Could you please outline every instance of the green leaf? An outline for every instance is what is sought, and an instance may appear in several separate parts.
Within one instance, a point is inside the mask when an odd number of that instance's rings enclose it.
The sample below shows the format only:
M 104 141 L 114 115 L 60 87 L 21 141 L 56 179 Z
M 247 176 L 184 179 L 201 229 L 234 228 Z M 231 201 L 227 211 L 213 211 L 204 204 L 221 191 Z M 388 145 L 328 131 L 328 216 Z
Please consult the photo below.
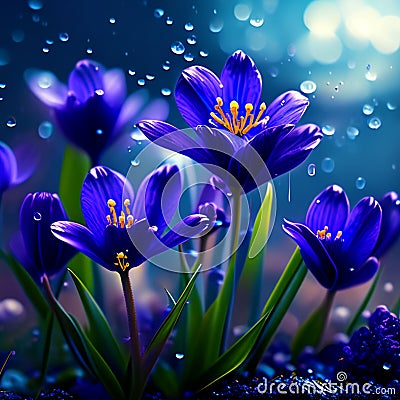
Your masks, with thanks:
M 194 390 L 202 390 L 206 388 L 227 375 L 241 366 L 248 356 L 252 348 L 258 339 L 270 315 L 269 314 L 265 314 L 240 338 L 226 351 L 217 359 L 215 363 L 210 366 L 198 376 L 196 374 L 195 376 Z
M 317 348 L 320 344 L 331 309 L 335 292 L 328 291 L 322 303 L 310 316 L 297 332 L 292 341 L 292 359 L 296 360 L 301 351 L 308 345 Z
M 81 209 L 80 200 L 81 189 L 85 178 L 90 168 L 90 162 L 89 158 L 86 154 L 71 146 L 67 146 L 65 150 L 62 167 L 60 179 L 59 193 L 65 208 L 71 220 L 81 223 L 85 222 L 84 221 Z
M 265 248 L 270 232 L 270 224 L 272 207 L 274 196 L 272 184 L 268 183 L 266 194 L 257 215 L 253 229 L 252 235 L 250 241 L 249 249 L 238 287 L 238 297 L 246 302 L 244 305 L 249 311 L 249 325 L 251 325 L 256 321 L 259 314 L 259 308 L 261 287 L 263 272 L 263 265 Z
M 115 400 L 127 398 L 118 380 L 105 361 L 98 352 L 79 324 L 73 316 L 67 312 L 55 298 L 51 290 L 47 277 L 44 277 L 44 287 L 49 298 L 50 303 L 61 328 L 65 338 L 71 350 L 79 362 L 85 367 L 88 372 L 99 380 L 110 394 Z
M 199 266 L 192 276 L 178 300 L 153 337 L 143 356 L 143 364 L 142 376 L 146 381 L 159 356 L 164 347 L 164 346 L 177 322 L 184 308 L 192 290 L 195 284 L 196 279 L 200 271 L 201 265 Z
M 269 320 L 262 332 L 250 355 L 246 361 L 246 368 L 251 371 L 255 370 L 279 325 L 290 306 L 304 279 L 307 273 L 307 268 L 304 264 L 298 247 L 297 247 L 286 267 L 273 291 L 267 301 L 261 315 L 270 314 Z
M 24 267 L 19 264 L 13 256 L 7 254 L 2 250 L 0 248 L 0 256 L 8 265 L 16 277 L 22 288 L 32 304 L 38 313 L 43 322 L 47 319 L 51 311 L 49 306 L 43 294 L 38 286 Z
M 382 268 L 379 268 L 377 273 L 364 299 L 359 308 L 355 314 L 348 327 L 346 332 L 349 337 L 363 322 L 362 313 L 366 309 L 371 298 L 376 288 L 378 282 L 382 273 Z M 394 312 L 398 315 L 396 311 L 399 307 L 394 306 L 393 312 Z
M 180 387 L 177 374 L 173 368 L 169 365 L 161 360 L 159 360 L 152 373 L 151 378 L 154 383 L 159 390 L 163 393 L 163 395 L 169 398 L 179 398 L 181 391 L 181 387 Z
M 93 345 L 110 366 L 112 366 L 116 373 L 122 375 L 126 369 L 127 362 L 128 360 L 124 358 L 119 345 L 113 333 L 105 316 L 91 294 L 79 278 L 73 271 L 69 270 L 69 272 L 74 282 L 83 306 L 89 325 L 88 336 Z

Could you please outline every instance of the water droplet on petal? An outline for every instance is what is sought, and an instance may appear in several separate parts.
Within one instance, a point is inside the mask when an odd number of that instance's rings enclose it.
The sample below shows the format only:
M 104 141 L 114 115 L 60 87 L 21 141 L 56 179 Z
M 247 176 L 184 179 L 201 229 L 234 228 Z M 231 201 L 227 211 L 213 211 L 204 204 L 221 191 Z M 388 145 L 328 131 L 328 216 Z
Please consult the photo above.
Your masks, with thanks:
M 152 226 L 148 228 L 150 229 L 148 230 L 151 230 L 153 232 L 157 232 L 158 231 L 158 227 L 156 226 Z
M 324 125 L 322 128 L 322 133 L 326 135 L 327 136 L 332 136 L 335 132 L 335 128 L 333 126 L 329 125 Z
M 381 121 L 378 117 L 374 117 L 370 119 L 369 118 L 368 124 L 369 128 L 373 129 L 375 130 L 380 128 L 381 126 Z
M 374 106 L 370 104 L 364 104 L 363 108 L 362 109 L 363 114 L 366 115 L 371 115 L 374 111 Z
M 171 95 L 171 90 L 168 88 L 162 88 L 161 90 L 161 94 L 165 96 L 167 96 Z
M 12 117 L 9 117 L 6 123 L 7 127 L 11 128 L 15 127 L 17 123 L 15 117 L 11 116 Z
M 53 126 L 51 122 L 47 121 L 44 121 L 39 125 L 38 130 L 39 137 L 40 137 L 43 139 L 47 139 L 52 136 L 53 130 Z
M 185 49 L 185 47 L 182 42 L 178 41 L 174 41 L 171 45 L 171 50 L 174 54 L 178 54 L 179 55 L 184 53 Z
M 134 166 L 135 167 L 140 165 L 140 160 L 136 159 L 132 160 L 131 161 L 131 166 Z
M 194 29 L 194 25 L 192 23 L 188 22 L 187 22 L 184 27 L 186 31 L 192 31 Z
M 313 164 L 309 164 L 307 170 L 307 174 L 310 176 L 315 176 L 316 172 L 316 165 L 312 163 Z
M 95 90 L 95 93 L 100 96 L 103 96 L 104 95 L 104 91 L 102 89 L 99 89 Z
M 321 169 L 326 173 L 330 173 L 334 170 L 335 164 L 333 159 L 328 157 L 326 157 L 322 160 L 321 165 Z
M 164 10 L 160 8 L 156 8 L 154 11 L 154 17 L 157 18 L 161 18 L 164 14 Z
M 359 135 L 359 131 L 356 127 L 350 126 L 346 128 L 346 132 L 347 136 L 350 140 L 355 140 Z
M 317 86 L 315 82 L 310 80 L 305 80 L 307 81 L 303 81 L 300 85 L 300 89 L 303 93 L 308 94 L 314 93 L 316 90 Z
M 39 221 L 43 218 L 42 217 L 41 213 L 37 212 L 36 211 L 33 215 L 34 222 L 35 221 Z
M 61 33 L 59 35 L 59 40 L 63 42 L 67 42 L 69 39 L 69 34 L 65 32 Z
M 392 365 L 390 363 L 386 362 L 385 362 L 382 367 L 385 371 L 386 369 L 386 371 L 391 369 Z
M 365 188 L 366 184 L 366 182 L 365 178 L 361 177 L 358 177 L 356 180 L 355 184 L 357 189 L 361 190 Z
M 176 353 L 175 356 L 178 360 L 180 360 L 184 358 L 184 354 L 182 353 Z
M 264 23 L 264 19 L 262 18 L 251 18 L 250 21 L 250 25 L 252 25 L 252 26 L 257 28 L 261 27 Z

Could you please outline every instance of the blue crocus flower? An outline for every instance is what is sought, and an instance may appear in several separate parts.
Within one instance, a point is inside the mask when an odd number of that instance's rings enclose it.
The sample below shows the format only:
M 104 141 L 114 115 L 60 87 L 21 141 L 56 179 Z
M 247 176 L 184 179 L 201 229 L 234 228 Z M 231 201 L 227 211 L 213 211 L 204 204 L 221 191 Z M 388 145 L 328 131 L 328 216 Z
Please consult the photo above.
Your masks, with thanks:
M 168 116 L 168 104 L 163 100 L 159 99 L 144 107 L 148 99 L 148 91 L 138 91 L 126 99 L 126 81 L 122 69 L 105 70 L 101 64 L 91 60 L 80 60 L 70 74 L 67 86 L 62 83 L 49 71 L 27 70 L 25 76 L 32 92 L 45 104 L 52 108 L 61 129 L 68 140 L 76 146 L 86 152 L 91 158 L 93 165 L 96 165 L 101 154 L 108 145 L 111 145 L 128 121 L 134 122 L 147 115 L 157 115 L 161 120 Z
M 305 224 L 292 222 L 284 220 L 283 228 L 286 233 L 293 238 L 298 245 L 304 261 L 308 268 L 321 285 L 331 291 L 342 290 L 366 282 L 373 277 L 379 266 L 378 259 L 372 255 L 379 236 L 381 224 L 382 212 L 379 203 L 371 197 L 366 197 L 359 201 L 350 213 L 349 201 L 346 194 L 342 188 L 336 185 L 332 185 L 320 193 L 312 202 L 307 212 Z
M 31 275 L 38 284 L 45 273 L 49 278 L 54 277 L 64 270 L 65 266 L 70 259 L 76 254 L 76 250 L 70 246 L 56 239 L 52 233 L 50 227 L 52 223 L 61 219 L 66 221 L 67 215 L 60 199 L 58 195 L 46 192 L 38 192 L 28 194 L 23 201 L 20 211 L 20 233 L 14 237 L 11 243 L 11 249 L 15 256 Z
M 321 140 L 322 135 L 318 126 L 311 124 L 295 127 L 309 104 L 308 99 L 297 91 L 289 91 L 282 94 L 267 107 L 265 103 L 260 101 L 262 89 L 262 81 L 260 73 L 252 59 L 242 51 L 237 51 L 227 59 L 220 78 L 207 68 L 200 66 L 193 66 L 184 70 L 176 85 L 175 94 L 176 102 L 181 115 L 194 131 L 194 136 L 178 130 L 175 126 L 156 120 L 142 120 L 138 125 L 146 137 L 159 145 L 187 156 L 202 164 L 221 177 L 222 171 L 227 171 L 239 181 L 244 191 L 248 192 L 261 184 L 294 168 L 304 161 Z M 259 172 L 267 166 L 269 173 L 263 171 Z
M 385 194 L 379 201 L 379 203 L 382 209 L 382 220 L 380 234 L 374 250 L 374 255 L 377 257 L 381 257 L 396 241 L 400 235 L 400 201 L 399 196 L 396 192 L 392 191 Z
M 87 226 L 67 221 L 58 221 L 52 225 L 52 232 L 59 239 L 71 245 L 107 269 L 121 273 L 141 264 L 147 259 L 163 252 L 201 233 L 209 224 L 209 220 L 202 214 L 192 214 L 184 218 L 173 227 L 165 233 L 166 229 L 172 218 L 178 206 L 181 189 L 181 179 L 178 167 L 174 165 L 160 167 L 147 177 L 141 184 L 133 202 L 133 189 L 127 180 L 120 174 L 106 167 L 99 166 L 91 169 L 84 182 L 81 195 L 82 212 Z
M 7 190 L 12 187 L 20 184 L 24 182 L 32 173 L 35 167 L 36 162 L 27 163 L 23 158 L 21 153 L 21 157 L 15 154 L 13 150 L 5 143 L 0 141 L 0 202 L 3 193 Z

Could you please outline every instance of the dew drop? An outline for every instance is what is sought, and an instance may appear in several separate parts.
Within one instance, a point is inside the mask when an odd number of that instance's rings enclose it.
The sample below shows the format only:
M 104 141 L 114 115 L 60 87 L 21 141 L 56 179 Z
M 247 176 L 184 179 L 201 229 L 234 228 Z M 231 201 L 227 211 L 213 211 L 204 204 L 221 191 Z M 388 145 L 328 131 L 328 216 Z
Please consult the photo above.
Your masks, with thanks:
M 369 118 L 368 124 L 369 128 L 373 129 L 374 130 L 379 129 L 381 126 L 381 121 L 378 117 L 374 117 L 370 119 Z
M 157 232 L 158 231 L 158 227 L 154 225 L 154 226 L 149 227 L 149 231 L 150 230 L 153 232 Z
M 313 164 L 309 164 L 307 168 L 307 174 L 310 176 L 315 176 L 316 172 L 316 165 L 312 163 Z
M 16 30 L 11 33 L 12 40 L 16 43 L 21 43 L 23 41 L 25 37 L 25 33 L 21 30 Z
M 194 59 L 194 57 L 192 53 L 187 53 L 184 55 L 184 59 L 189 62 L 192 62 Z
M 15 117 L 11 116 L 12 117 L 9 117 L 6 123 L 7 127 L 11 128 L 15 127 L 17 123 Z
M 168 71 L 170 69 L 171 65 L 170 61 L 166 60 L 162 65 L 163 70 Z
M 33 216 L 34 221 L 39 221 L 43 218 L 42 217 L 41 213 L 37 212 L 35 212 Z
M 115 24 L 116 23 L 116 19 L 112 17 L 109 18 L 109 23 L 111 24 Z
M 374 111 L 374 106 L 370 104 L 364 104 L 362 110 L 363 114 L 366 115 L 371 115 Z
M 132 69 L 130 69 L 129 68 L 128 73 L 130 76 L 134 76 L 136 73 L 136 71 Z
M 257 28 L 261 27 L 264 23 L 264 19 L 262 18 L 251 18 L 249 22 L 250 22 L 250 25 Z
M 47 121 L 44 121 L 39 125 L 38 130 L 38 134 L 42 139 L 46 139 L 50 138 L 53 132 L 53 126 L 51 122 Z
M 392 365 L 389 363 L 387 362 L 383 364 L 382 368 L 387 371 L 391 369 Z
M 35 329 L 32 329 L 31 333 L 34 338 L 38 338 L 40 335 L 40 330 L 37 328 L 33 328 Z
M 396 110 L 397 108 L 397 104 L 396 104 L 392 102 L 388 101 L 386 104 L 387 109 L 390 111 Z
M 137 84 L 140 86 L 144 86 L 146 82 L 145 79 L 138 79 Z
M 59 40 L 62 42 L 67 42 L 69 39 L 69 34 L 65 32 L 61 33 L 59 35 Z
M 393 283 L 389 282 L 387 282 L 385 283 L 383 288 L 385 292 L 389 293 L 393 291 L 394 290 L 394 286 Z
M 359 135 L 359 131 L 356 127 L 350 126 L 346 128 L 346 132 L 347 136 L 350 140 L 355 140 Z
M 208 51 L 203 50 L 202 49 L 199 53 L 201 57 L 207 57 L 209 55 Z
M 355 184 L 357 189 L 361 190 L 365 188 L 366 184 L 366 182 L 365 178 L 361 177 L 358 177 L 356 180 Z
M 184 354 L 182 353 L 176 353 L 175 356 L 178 360 L 180 360 L 184 358 Z
M 196 35 L 192 35 L 187 38 L 187 43 L 191 45 L 192 45 L 196 44 L 197 40 Z
M 88 49 L 87 47 L 86 53 L 88 54 L 92 54 L 93 53 L 93 49 L 89 47 Z
M 140 160 L 136 159 L 132 160 L 131 161 L 131 166 L 134 166 L 135 167 L 140 165 Z
M 45 47 L 42 48 L 43 53 L 49 53 L 49 48 Z
M 217 17 L 213 17 L 209 25 L 209 28 L 212 33 L 216 33 L 220 32 L 223 28 L 224 25 L 223 20 Z
M 161 18 L 164 14 L 164 10 L 160 8 L 156 8 L 154 11 L 154 17 L 157 18 Z
M 103 130 L 101 129 L 97 129 L 96 132 L 97 135 L 102 135 L 103 134 Z
M 172 25 L 173 23 L 173 19 L 169 17 L 167 17 L 165 22 L 166 22 L 167 25 Z
M 178 41 L 174 41 L 171 45 L 171 50 L 174 54 L 178 54 L 179 55 L 184 53 L 185 49 L 185 47 L 182 42 Z
M 162 88 L 161 90 L 161 94 L 165 96 L 170 96 L 171 94 L 171 90 L 168 88 Z
M 104 91 L 102 89 L 99 89 L 95 90 L 95 93 L 99 96 L 103 96 L 104 95 Z
M 6 88 L 6 83 L 0 83 L 0 89 L 2 89 Z
M 304 80 L 300 85 L 300 89 L 303 93 L 308 94 L 314 93 L 316 90 L 317 86 L 315 82 L 310 80 Z
M 325 173 L 329 173 L 333 172 L 335 165 L 334 161 L 333 159 L 329 157 L 326 157 L 322 160 L 321 164 L 321 168 Z
M 187 22 L 184 27 L 186 31 L 192 31 L 194 29 L 194 25 L 192 23 L 188 22 Z
M 324 125 L 322 128 L 322 133 L 326 135 L 326 136 L 330 136 L 334 135 L 335 131 L 335 128 L 333 126 L 329 125 Z
M 145 76 L 147 80 L 151 81 L 155 79 L 155 76 L 150 74 L 146 74 L 146 76 Z
M 43 7 L 43 2 L 40 0 L 29 0 L 28 3 L 28 5 L 31 9 L 36 11 L 42 9 Z
M 369 81 L 374 82 L 372 81 L 376 81 L 377 77 L 377 74 L 374 72 L 370 70 L 368 70 L 365 74 L 365 78 Z
M 54 44 L 54 40 L 50 39 L 46 39 L 46 44 L 50 45 Z

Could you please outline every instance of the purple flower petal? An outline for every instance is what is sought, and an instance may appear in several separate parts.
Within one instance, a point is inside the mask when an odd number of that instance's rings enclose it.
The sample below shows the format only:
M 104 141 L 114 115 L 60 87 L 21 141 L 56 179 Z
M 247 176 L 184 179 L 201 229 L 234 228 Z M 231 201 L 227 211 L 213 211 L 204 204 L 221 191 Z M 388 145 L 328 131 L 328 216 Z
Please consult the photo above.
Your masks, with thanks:
M 329 290 L 334 289 L 338 278 L 338 272 L 335 265 L 322 243 L 308 227 L 302 224 L 294 223 L 284 219 L 284 223 L 282 226 L 285 232 L 295 240 L 299 247 L 304 261 L 308 268 L 320 284 Z
M 248 103 L 252 104 L 255 108 L 259 104 L 262 87 L 262 80 L 261 75 L 254 62 L 251 58 L 242 51 L 238 50 L 231 56 L 227 60 L 221 74 L 221 81 L 223 85 L 223 100 L 228 104 L 233 100 L 237 101 L 240 107 L 244 107 Z
M 382 212 L 379 203 L 371 197 L 365 197 L 357 203 L 351 213 L 343 232 L 343 237 L 342 257 L 347 260 L 345 261 L 355 269 L 365 262 L 372 252 L 377 242 L 380 230 Z
M 127 197 L 133 203 L 133 189 L 122 175 L 106 167 L 99 166 L 91 169 L 86 178 L 82 187 L 81 200 L 82 212 L 89 230 L 101 241 L 103 239 L 105 227 L 108 225 L 106 216 L 111 214 L 107 203 L 110 198 L 116 202 L 115 210 L 118 216 L 121 210 L 124 210 L 123 203 Z
M 343 231 L 350 211 L 350 206 L 348 198 L 344 190 L 339 185 L 332 185 L 325 189 L 324 191 L 314 198 L 308 210 L 306 218 L 306 224 L 315 234 L 319 230 L 323 230 L 325 226 L 328 226 L 329 231 L 335 237 L 338 231 Z
M 302 163 L 319 143 L 323 135 L 322 134 L 318 126 L 311 124 L 306 124 L 298 127 L 292 130 L 285 135 L 280 136 L 279 140 L 273 149 L 268 160 L 268 167 L 273 178 L 293 169 Z
M 385 253 L 396 241 L 400 235 L 400 202 L 399 197 L 397 193 L 392 191 L 384 195 L 384 197 L 378 202 L 381 206 L 382 210 L 382 220 L 380 234 L 376 246 L 374 250 L 374 255 L 379 257 Z
M 18 185 L 24 182 L 32 175 L 36 168 L 39 162 L 39 154 L 35 146 L 31 143 L 22 143 L 15 147 L 14 152 L 17 163 L 17 175 L 14 180 L 12 184 L 13 186 Z
M 177 106 L 182 116 L 190 127 L 194 127 L 208 123 L 209 119 L 211 118 L 210 113 L 213 112 L 217 97 L 222 97 L 222 85 L 220 80 L 213 72 L 206 68 L 201 66 L 191 66 L 183 71 L 176 85 L 175 92 L 175 97 Z
M 121 109 L 122 106 L 126 97 L 126 82 L 124 72 L 120 69 L 112 69 L 105 72 L 103 77 L 104 95 L 105 101 L 113 108 L 117 109 Z
M 351 269 L 341 270 L 339 275 L 339 279 L 336 286 L 336 290 L 340 290 L 348 288 L 353 286 L 362 284 L 369 281 L 376 273 L 379 267 L 379 263 L 378 259 L 374 257 L 370 257 L 366 262 L 356 269 Z
M 96 243 L 96 239 L 93 233 L 86 227 L 74 222 L 66 221 L 59 221 L 51 224 L 51 231 L 55 237 L 72 246 L 92 259 L 101 265 L 106 263 L 104 257 L 102 257 L 103 249 L 99 248 Z
M 295 125 L 300 119 L 309 105 L 309 101 L 307 97 L 303 96 L 301 93 L 291 90 L 293 91 L 288 91 L 282 94 L 273 101 L 267 108 L 266 113 L 269 117 L 268 124 L 269 127 L 285 124 L 291 124 Z
M 167 225 L 171 220 L 174 215 L 179 203 L 182 183 L 178 167 L 175 165 L 166 165 L 159 168 L 147 176 L 138 189 L 135 202 L 131 213 L 138 219 L 146 218 L 150 226 L 157 226 L 158 230 L 160 234 L 164 231 Z
M 82 103 L 88 100 L 97 91 L 104 91 L 104 70 L 101 65 L 91 60 L 81 60 L 76 65 L 69 76 L 68 85 L 69 90 L 74 94 L 78 101 Z
M 39 100 L 48 106 L 58 108 L 64 106 L 68 92 L 67 86 L 58 81 L 57 77 L 49 71 L 33 69 L 29 69 L 24 72 L 24 77 L 30 89 Z
M 145 119 L 150 119 L 164 120 L 168 118 L 169 112 L 169 106 L 168 102 L 163 99 L 155 99 L 150 102 L 136 117 L 135 115 L 135 123 L 140 120 Z
M 15 180 L 17 176 L 17 162 L 14 153 L 10 147 L 5 143 L 0 141 L 0 198 L 2 193 L 10 187 Z

